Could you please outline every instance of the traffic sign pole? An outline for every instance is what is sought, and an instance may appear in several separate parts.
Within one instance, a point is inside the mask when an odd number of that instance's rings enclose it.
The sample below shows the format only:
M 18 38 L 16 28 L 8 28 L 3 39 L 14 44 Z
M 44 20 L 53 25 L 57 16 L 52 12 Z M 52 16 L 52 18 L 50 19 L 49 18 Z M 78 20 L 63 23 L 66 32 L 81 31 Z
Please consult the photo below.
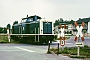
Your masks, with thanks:
M 59 40 L 58 43 L 58 49 L 57 56 L 59 53 Z
M 65 24 L 63 28 L 61 24 L 60 26 L 61 33 L 60 36 L 60 45 L 63 46 L 65 45 L 65 36 L 64 32 L 66 28 L 66 26 Z
M 80 46 L 78 46 L 77 55 L 78 57 L 80 54 Z M 80 35 L 78 38 L 78 43 L 80 39 Z
M 65 24 L 63 28 L 61 24 L 60 27 L 61 32 L 62 33 L 58 34 L 58 41 L 59 39 L 58 44 L 58 49 L 57 56 L 59 53 L 59 42 L 60 44 L 62 47 L 62 49 L 65 44 L 65 37 L 64 30 L 66 29 L 66 25 Z
M 80 47 L 78 45 L 77 56 L 80 56 L 80 53 L 79 55 L 80 51 Z
M 50 40 L 48 43 L 48 52 L 50 52 Z

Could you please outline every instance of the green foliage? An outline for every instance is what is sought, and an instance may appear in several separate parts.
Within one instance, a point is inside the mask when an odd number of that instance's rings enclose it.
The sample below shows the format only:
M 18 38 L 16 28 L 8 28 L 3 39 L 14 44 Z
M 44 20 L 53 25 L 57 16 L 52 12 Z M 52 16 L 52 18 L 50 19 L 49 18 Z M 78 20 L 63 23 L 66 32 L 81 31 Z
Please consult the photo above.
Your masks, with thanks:
M 11 27 L 11 25 L 9 24 L 7 24 L 7 28 L 10 29 Z
M 57 19 L 54 24 L 54 26 L 55 26 L 59 25 L 59 21 Z
M 80 47 L 80 56 L 77 56 L 77 47 L 68 47 L 70 48 L 66 47 L 63 49 L 59 49 L 59 54 L 65 54 L 72 55 L 69 57 L 75 58 L 73 57 L 77 58 L 83 58 L 87 57 L 88 58 L 89 57 L 90 59 L 90 47 L 86 45 L 83 46 L 85 47 Z M 57 53 L 58 49 L 52 48 L 53 49 L 49 49 L 55 53 Z M 74 55 L 75 56 L 73 56 L 73 55 Z
M 14 21 L 16 22 L 13 22 L 13 25 L 18 24 L 18 21 Z
M 3 29 L 4 28 L 0 27 L 0 33 L 3 33 Z
M 54 26 L 60 25 L 62 23 L 69 24 L 73 24 L 75 22 L 73 20 L 69 21 L 65 20 L 62 19 L 64 18 L 59 18 L 61 19 L 55 20 Z
M 47 54 L 51 54 L 51 51 L 47 51 Z
M 8 42 L 8 37 L 6 36 L 0 36 L 0 43 L 3 43 Z
M 90 57 L 90 47 L 86 45 L 84 45 L 84 48 L 80 47 L 80 51 L 81 49 L 80 54 L 80 55 L 84 55 L 88 57 Z
M 1 27 L 0 28 L 0 33 L 7 33 L 7 29 L 4 27 L 5 28 Z
M 84 30 L 83 30 L 84 34 L 88 31 Z
M 49 49 L 52 51 L 57 50 L 54 48 Z
M 55 41 L 57 39 L 57 35 L 55 35 L 54 37 Z
M 89 46 L 88 45 L 84 45 L 84 48 L 89 48 Z

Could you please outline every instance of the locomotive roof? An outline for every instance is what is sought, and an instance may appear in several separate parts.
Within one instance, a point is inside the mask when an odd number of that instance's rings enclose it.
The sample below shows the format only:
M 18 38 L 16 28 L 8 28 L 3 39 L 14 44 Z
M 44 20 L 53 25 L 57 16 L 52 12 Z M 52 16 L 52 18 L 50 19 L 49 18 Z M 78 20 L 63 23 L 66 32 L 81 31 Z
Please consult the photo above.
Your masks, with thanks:
M 22 25 L 20 24 L 14 24 L 16 25 L 12 25 L 15 26 Z
M 32 16 L 27 17 L 29 16 L 25 17 L 27 18 L 22 18 L 22 20 L 26 19 L 33 18 L 36 16 L 37 16 L 37 19 L 43 19 L 39 16 L 36 15 Z
M 35 23 L 39 23 L 39 21 L 33 21 L 29 23 L 24 22 L 21 24 L 30 24 Z

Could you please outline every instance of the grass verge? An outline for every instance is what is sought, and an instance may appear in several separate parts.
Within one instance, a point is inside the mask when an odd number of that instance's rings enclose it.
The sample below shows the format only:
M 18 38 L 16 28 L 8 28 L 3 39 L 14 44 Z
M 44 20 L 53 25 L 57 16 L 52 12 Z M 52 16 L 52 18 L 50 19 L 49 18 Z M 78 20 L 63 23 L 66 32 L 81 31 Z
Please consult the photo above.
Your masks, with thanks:
M 55 54 L 61 54 L 65 56 L 68 56 L 72 58 L 90 58 L 90 47 L 86 45 L 83 46 L 85 47 L 80 47 L 80 56 L 77 56 L 77 47 L 66 47 L 62 49 L 61 50 L 60 48 L 58 53 L 58 49 L 54 48 L 51 48 L 49 52 L 47 52 L 51 54 L 52 50 Z

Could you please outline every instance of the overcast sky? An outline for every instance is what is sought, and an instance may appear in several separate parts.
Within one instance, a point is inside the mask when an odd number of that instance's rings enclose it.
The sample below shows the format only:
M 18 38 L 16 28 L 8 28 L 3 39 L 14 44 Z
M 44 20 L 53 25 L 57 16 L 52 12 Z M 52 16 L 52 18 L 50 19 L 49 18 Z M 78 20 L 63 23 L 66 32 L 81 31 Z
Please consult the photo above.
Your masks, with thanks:
M 43 17 L 41 18 L 45 18 L 49 20 L 53 20 L 55 21 L 56 19 L 63 18 L 65 20 L 71 20 L 69 19 L 78 20 L 80 18 L 85 18 L 90 17 L 90 0 L 0 0 L 0 26 L 4 27 L 9 23 L 12 25 L 14 21 L 19 21 L 20 23 L 21 19 L 22 18 L 26 17 L 27 13 L 30 17 L 32 15 L 37 15 Z

